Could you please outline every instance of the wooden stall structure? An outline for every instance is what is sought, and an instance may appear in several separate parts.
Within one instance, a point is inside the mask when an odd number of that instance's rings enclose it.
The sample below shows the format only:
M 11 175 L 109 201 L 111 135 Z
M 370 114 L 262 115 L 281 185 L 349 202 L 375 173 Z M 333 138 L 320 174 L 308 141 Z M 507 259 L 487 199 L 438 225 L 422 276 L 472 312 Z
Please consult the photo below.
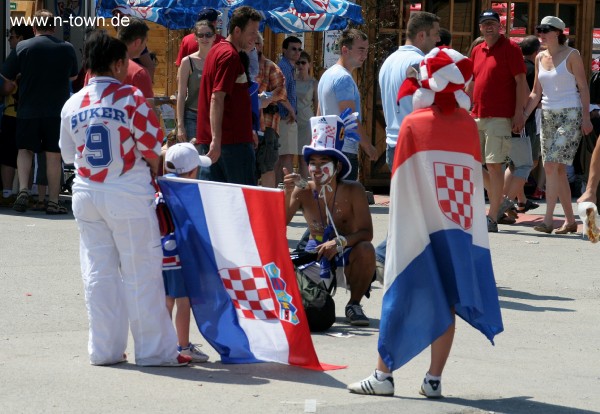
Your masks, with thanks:
M 361 180 L 366 187 L 385 188 L 389 186 L 390 172 L 385 162 L 385 127 L 377 78 L 378 71 L 386 57 L 404 43 L 407 23 L 411 13 L 422 10 L 437 14 L 441 19 L 441 26 L 452 32 L 452 47 L 466 54 L 472 41 L 479 36 L 478 17 L 482 10 L 491 9 L 498 11 L 502 18 L 504 34 L 516 42 L 527 35 L 535 34 L 535 27 L 545 15 L 559 16 L 566 24 L 569 38 L 573 46 L 579 50 L 584 61 L 588 75 L 591 71 L 593 57 L 597 58 L 600 66 L 600 30 L 593 30 L 600 27 L 600 0 L 524 0 L 517 2 L 496 2 L 488 0 L 479 1 L 471 0 L 421 1 L 397 0 L 362 0 L 356 2 L 363 6 L 363 12 L 367 22 L 361 29 L 369 34 L 371 51 L 368 61 L 363 69 L 358 72 L 357 79 L 362 93 L 365 128 L 369 132 L 374 145 L 378 148 L 380 156 L 375 163 L 363 158 L 361 162 Z M 597 46 L 593 44 L 593 33 L 597 33 Z

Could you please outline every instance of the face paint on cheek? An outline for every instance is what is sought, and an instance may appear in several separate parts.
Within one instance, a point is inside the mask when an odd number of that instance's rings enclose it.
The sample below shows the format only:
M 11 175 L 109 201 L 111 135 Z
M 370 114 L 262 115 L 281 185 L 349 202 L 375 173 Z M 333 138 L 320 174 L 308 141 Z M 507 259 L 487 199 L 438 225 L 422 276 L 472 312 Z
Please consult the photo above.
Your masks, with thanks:
M 321 184 L 323 184 L 329 181 L 330 177 L 332 177 L 335 172 L 333 162 L 328 162 L 321 167 L 321 171 L 323 175 L 321 179 Z
M 317 166 L 309 164 L 308 169 L 310 174 L 312 175 L 316 173 L 318 169 L 319 169 L 322 176 L 320 180 L 320 184 L 324 184 L 328 182 L 331 177 L 335 174 L 335 169 L 333 163 L 334 162 L 329 162 L 318 168 Z

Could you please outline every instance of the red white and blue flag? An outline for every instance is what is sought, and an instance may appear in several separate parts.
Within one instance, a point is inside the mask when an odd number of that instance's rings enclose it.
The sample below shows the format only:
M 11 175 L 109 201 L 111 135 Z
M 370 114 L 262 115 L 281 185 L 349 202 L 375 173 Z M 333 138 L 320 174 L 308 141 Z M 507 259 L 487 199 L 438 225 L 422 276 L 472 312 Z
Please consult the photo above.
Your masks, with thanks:
M 219 353 L 223 363 L 277 362 L 317 370 L 339 369 L 344 367 L 320 363 L 315 352 L 288 249 L 286 234 L 285 208 L 283 191 L 213 182 L 166 177 L 160 177 L 158 182 L 175 224 L 175 233 L 186 287 L 196 321 L 203 336 Z
M 473 120 L 465 110 L 459 109 L 446 116 L 437 109 L 428 108 L 413 112 L 404 119 L 397 144 L 392 171 L 389 230 L 385 266 L 384 291 L 378 350 L 388 368 L 395 370 L 413 358 L 445 332 L 453 322 L 452 308 L 463 319 L 481 332 L 491 341 L 503 328 L 489 247 L 483 189 L 481 159 L 477 128 Z

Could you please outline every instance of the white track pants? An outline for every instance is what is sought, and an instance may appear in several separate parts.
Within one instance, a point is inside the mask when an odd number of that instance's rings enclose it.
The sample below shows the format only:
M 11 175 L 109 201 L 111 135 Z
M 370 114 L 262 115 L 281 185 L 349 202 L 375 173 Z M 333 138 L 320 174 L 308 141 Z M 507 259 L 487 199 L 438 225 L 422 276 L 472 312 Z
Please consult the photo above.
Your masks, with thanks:
M 127 346 L 128 328 L 131 328 L 135 346 L 136 365 L 156 365 L 175 360 L 177 356 L 177 338 L 165 304 L 165 294 L 162 276 L 162 252 L 157 220 L 151 197 L 130 196 L 126 194 L 79 190 L 73 196 L 73 211 L 80 230 L 80 258 L 89 322 L 89 337 L 88 350 L 91 363 L 97 365 L 114 363 L 120 360 Z

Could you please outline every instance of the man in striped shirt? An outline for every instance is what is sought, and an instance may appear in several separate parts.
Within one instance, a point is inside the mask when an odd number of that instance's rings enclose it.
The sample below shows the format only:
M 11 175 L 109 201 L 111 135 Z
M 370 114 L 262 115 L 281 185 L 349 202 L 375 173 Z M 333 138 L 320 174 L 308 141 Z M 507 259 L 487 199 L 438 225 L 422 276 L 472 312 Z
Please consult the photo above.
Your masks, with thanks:
M 260 181 L 262 186 L 275 188 L 276 184 L 274 168 L 279 156 L 279 133 L 280 115 L 277 103 L 281 104 L 289 111 L 293 111 L 293 108 L 287 99 L 287 94 L 285 78 L 279 67 L 273 62 L 265 57 L 263 53 L 263 37 L 259 34 L 256 43 L 259 59 L 259 71 L 256 81 L 259 85 L 259 93 L 268 92 L 267 96 L 261 100 L 261 130 L 264 136 L 259 141 L 259 145 L 257 151 L 257 168 L 260 174 Z

